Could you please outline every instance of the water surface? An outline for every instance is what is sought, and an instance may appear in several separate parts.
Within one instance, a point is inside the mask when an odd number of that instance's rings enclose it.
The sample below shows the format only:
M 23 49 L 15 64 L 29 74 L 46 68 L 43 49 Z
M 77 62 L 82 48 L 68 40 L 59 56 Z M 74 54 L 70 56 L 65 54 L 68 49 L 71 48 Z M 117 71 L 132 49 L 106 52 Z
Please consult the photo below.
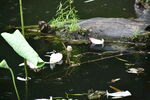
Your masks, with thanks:
M 51 70 L 47 64 L 44 69 L 37 73 L 29 69 L 29 75 L 32 79 L 28 83 L 28 90 L 26 87 L 25 83 L 20 81 L 16 80 L 20 95 L 22 100 L 33 100 L 39 98 L 49 98 L 49 96 L 58 97 L 66 97 L 65 93 L 74 94 L 87 93 L 88 89 L 101 90 L 107 90 L 111 92 L 115 92 L 109 88 L 110 85 L 114 86 L 122 90 L 129 90 L 133 96 L 127 98 L 119 99 L 122 100 L 150 100 L 150 70 L 149 66 L 150 62 L 150 54 L 133 54 L 131 55 L 122 56 L 121 58 L 126 59 L 130 63 L 135 65 L 131 67 L 141 67 L 145 69 L 144 73 L 140 75 L 132 74 L 127 73 L 126 71 L 129 67 L 125 65 L 125 62 L 120 61 L 115 58 L 108 59 L 95 62 L 91 63 L 83 64 L 75 68 L 71 74 L 67 76 L 62 78 L 66 72 L 62 72 L 64 68 L 69 66 L 65 64 L 61 65 L 57 65 L 55 69 Z M 96 0 L 90 3 L 84 3 L 85 0 L 75 0 L 75 7 L 79 10 L 78 14 L 81 19 L 84 19 L 96 17 L 119 17 L 130 18 L 135 17 L 135 14 L 133 6 L 134 0 Z M 25 25 L 36 24 L 39 20 L 43 20 L 48 21 L 54 17 L 57 5 L 59 4 L 60 0 L 24 0 L 23 3 Z M 11 25 L 19 26 L 20 24 L 19 10 L 18 4 L 18 0 L 0 0 L 0 27 Z M 0 37 L 0 60 L 5 59 L 14 71 L 16 77 L 19 76 L 24 77 L 24 68 L 17 66 L 24 60 L 18 56 L 6 42 Z M 4 69 L 0 69 L 0 100 L 16 100 L 15 92 L 12 84 L 11 77 L 9 71 Z M 47 40 L 33 40 L 29 39 L 28 41 L 36 51 L 37 51 L 44 61 L 50 60 L 44 56 L 47 51 L 57 50 L 58 52 L 64 50 L 61 44 L 45 41 Z M 91 52 L 101 53 L 105 51 L 96 51 L 91 49 L 89 45 L 73 45 L 73 55 L 81 53 Z M 105 56 L 88 54 L 78 59 L 82 62 L 86 61 L 101 58 Z M 83 100 L 87 100 L 87 96 L 77 97 L 72 96 L 73 99 Z M 121 78 L 121 80 L 115 83 L 108 83 L 115 78 Z M 106 97 L 102 97 L 101 100 L 106 100 Z M 110 54 L 106 56 L 111 56 Z

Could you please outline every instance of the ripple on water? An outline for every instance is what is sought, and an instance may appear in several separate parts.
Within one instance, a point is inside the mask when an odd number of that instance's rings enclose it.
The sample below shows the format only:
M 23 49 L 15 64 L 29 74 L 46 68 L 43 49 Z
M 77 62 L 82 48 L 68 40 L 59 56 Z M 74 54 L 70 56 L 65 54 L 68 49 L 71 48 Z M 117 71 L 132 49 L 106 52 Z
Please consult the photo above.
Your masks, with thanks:
M 7 80 L 12 79 L 8 76 L 3 76 L 5 77 L 0 77 L 0 80 Z
M 10 21 L 13 22 L 17 20 L 17 18 L 11 18 Z

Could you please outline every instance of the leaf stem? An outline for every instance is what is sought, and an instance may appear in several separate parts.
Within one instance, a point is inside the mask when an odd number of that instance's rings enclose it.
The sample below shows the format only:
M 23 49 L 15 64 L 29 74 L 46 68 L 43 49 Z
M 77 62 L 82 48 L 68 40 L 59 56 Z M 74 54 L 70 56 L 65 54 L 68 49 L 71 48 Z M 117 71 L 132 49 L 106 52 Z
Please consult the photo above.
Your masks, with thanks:
M 25 76 L 26 80 L 28 80 L 28 76 L 27 65 L 27 61 L 28 60 L 24 59 L 24 64 Z
M 13 83 L 15 90 L 18 100 L 20 100 L 20 98 L 16 85 L 14 76 L 13 72 L 11 68 L 7 68 L 10 70 L 12 78 Z
M 24 20 L 23 15 L 22 4 L 22 0 L 19 0 L 20 10 L 20 15 L 21 21 L 22 33 L 24 37 L 25 35 L 24 32 L 25 34 L 24 29 Z

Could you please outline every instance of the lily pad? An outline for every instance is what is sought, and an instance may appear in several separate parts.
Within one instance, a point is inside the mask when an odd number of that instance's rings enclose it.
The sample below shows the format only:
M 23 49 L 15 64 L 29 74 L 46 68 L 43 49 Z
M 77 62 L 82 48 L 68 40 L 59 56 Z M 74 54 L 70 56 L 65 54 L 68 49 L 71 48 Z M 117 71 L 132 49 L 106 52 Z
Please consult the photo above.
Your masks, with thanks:
M 26 59 L 32 63 L 33 64 L 39 67 L 42 67 L 45 63 L 39 56 L 36 52 L 29 44 L 25 39 L 24 37 L 19 30 L 17 30 L 12 34 L 5 32 L 1 34 L 1 35 L 14 50 L 16 53 L 25 59 Z

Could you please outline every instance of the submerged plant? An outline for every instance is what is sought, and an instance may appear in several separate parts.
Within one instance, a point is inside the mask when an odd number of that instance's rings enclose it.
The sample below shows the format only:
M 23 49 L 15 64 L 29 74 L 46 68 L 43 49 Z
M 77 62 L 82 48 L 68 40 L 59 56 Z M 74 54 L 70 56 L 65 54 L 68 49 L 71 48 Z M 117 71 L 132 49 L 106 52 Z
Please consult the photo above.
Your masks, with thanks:
M 20 98 L 16 85 L 15 81 L 14 74 L 11 68 L 10 68 L 5 60 L 2 60 L 0 63 L 0 68 L 4 68 L 9 70 L 11 73 L 13 83 L 15 90 L 18 100 L 20 100 Z
M 62 4 L 61 1 L 58 7 L 58 10 L 56 11 L 56 15 L 55 17 L 57 18 L 55 18 L 48 23 L 51 24 L 52 27 L 57 28 L 64 28 L 69 31 L 72 32 L 76 31 L 80 28 L 78 24 L 77 9 L 76 11 L 75 7 L 72 7 L 73 1 L 74 0 L 68 0 Z

